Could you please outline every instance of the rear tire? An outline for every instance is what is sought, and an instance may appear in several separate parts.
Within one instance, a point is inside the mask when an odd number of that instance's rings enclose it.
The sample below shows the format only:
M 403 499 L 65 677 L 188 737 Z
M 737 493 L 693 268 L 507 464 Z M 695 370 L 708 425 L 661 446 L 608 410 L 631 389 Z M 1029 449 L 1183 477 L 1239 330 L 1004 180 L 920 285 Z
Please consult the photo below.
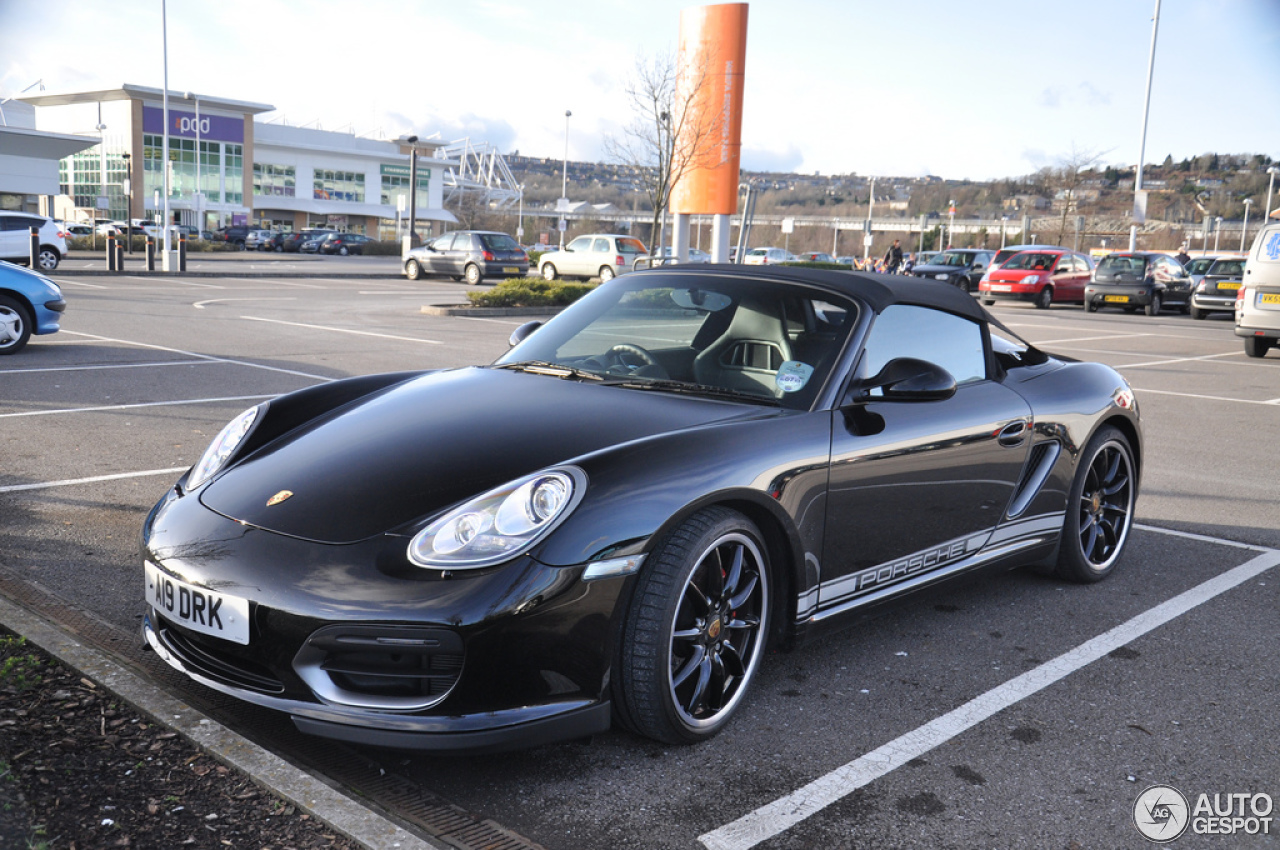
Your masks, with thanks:
M 1145 307 L 1145 314 L 1151 317 L 1158 316 L 1162 307 L 1162 300 L 1160 294 L 1153 294 L 1150 302 Z
M 55 270 L 59 264 L 60 260 L 60 255 L 57 250 L 51 247 L 42 246 L 37 253 L 36 264 L 39 269 L 46 272 Z
M 991 306 L 995 304 L 995 299 L 982 299 L 982 303 L 986 306 Z
M 1206 318 L 1208 314 L 1207 311 L 1202 310 L 1193 306 L 1189 307 L 1189 314 L 1192 319 L 1198 320 L 1202 320 Z
M 0 355 L 7 355 L 17 353 L 27 344 L 32 332 L 33 320 L 25 305 L 8 296 L 0 295 Z
M 480 268 L 474 264 L 468 264 L 464 270 L 464 276 L 465 280 L 468 285 L 476 285 L 481 282 L 482 276 Z
M 660 542 L 644 563 L 628 608 L 614 668 L 613 693 L 618 720 L 639 734 L 670 744 L 691 743 L 711 738 L 728 723 L 746 694 L 764 654 L 772 599 L 766 548 L 757 527 L 743 514 L 717 505 L 695 513 Z
M 612 266 L 602 266 L 598 274 L 601 284 L 611 280 L 616 276 Z
M 550 262 L 543 264 L 540 270 L 542 278 L 547 281 L 553 281 L 557 279 L 558 275 L 557 271 L 554 265 Z
M 1273 344 L 1271 340 L 1261 337 L 1246 337 L 1244 340 L 1244 349 L 1247 356 L 1254 358 L 1260 358 L 1264 357 Z
M 1132 522 L 1137 493 L 1137 484 L 1132 450 L 1127 439 L 1119 429 L 1106 425 L 1091 438 L 1080 458 L 1068 497 L 1056 571 L 1064 579 L 1084 583 L 1099 582 L 1111 573 L 1123 551 Z

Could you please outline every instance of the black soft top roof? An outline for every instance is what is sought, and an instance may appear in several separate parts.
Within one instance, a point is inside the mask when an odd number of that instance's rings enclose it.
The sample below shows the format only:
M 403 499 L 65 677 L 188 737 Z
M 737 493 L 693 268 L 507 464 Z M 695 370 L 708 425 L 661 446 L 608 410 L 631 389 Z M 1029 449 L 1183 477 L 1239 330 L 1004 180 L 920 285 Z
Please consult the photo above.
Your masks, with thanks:
M 668 266 L 637 273 L 644 275 L 664 275 L 680 277 L 725 277 L 804 284 L 830 290 L 865 303 L 878 313 L 892 304 L 910 304 L 930 307 L 981 321 L 990 321 L 990 316 L 973 296 L 947 283 L 906 276 L 784 266 L 750 266 L 734 264 L 697 264 L 677 267 Z

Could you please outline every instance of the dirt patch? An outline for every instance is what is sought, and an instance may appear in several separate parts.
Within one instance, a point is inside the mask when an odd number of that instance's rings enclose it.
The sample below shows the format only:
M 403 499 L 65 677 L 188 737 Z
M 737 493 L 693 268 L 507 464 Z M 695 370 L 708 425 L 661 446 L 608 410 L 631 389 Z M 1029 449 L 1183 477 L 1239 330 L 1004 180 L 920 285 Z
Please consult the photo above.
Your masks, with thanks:
M 266 850 L 354 850 L 359 846 L 254 784 L 244 775 L 217 762 L 177 733 L 145 719 L 128 705 L 23 640 L 0 629 L 0 846 L 79 850 L 91 848 L 211 848 L 242 847 Z

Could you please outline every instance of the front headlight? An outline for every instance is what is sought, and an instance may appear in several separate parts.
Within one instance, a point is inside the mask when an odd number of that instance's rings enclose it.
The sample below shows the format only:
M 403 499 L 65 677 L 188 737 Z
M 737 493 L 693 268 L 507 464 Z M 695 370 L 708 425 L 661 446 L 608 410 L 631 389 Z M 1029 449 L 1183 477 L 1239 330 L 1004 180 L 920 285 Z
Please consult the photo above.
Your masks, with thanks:
M 416 565 L 441 569 L 474 569 L 501 563 L 525 552 L 557 526 L 581 500 L 586 488 L 586 474 L 576 467 L 565 467 L 528 476 L 486 493 L 438 518 L 415 536 L 408 546 L 408 558 Z
M 229 422 L 213 440 L 189 475 L 186 489 L 194 490 L 214 475 L 226 462 L 250 431 L 264 405 L 258 405 L 243 412 Z

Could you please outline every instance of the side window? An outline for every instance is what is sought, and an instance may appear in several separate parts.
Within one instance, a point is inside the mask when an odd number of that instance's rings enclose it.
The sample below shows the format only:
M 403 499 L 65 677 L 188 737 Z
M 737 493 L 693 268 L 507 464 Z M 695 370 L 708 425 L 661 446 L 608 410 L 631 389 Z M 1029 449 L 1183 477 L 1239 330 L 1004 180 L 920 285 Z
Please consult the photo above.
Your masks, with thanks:
M 432 247 L 438 251 L 443 251 L 448 250 L 454 239 L 454 233 L 448 233 L 439 237 L 432 243 Z
M 934 363 L 950 372 L 958 384 L 983 380 L 986 376 L 986 361 L 981 329 L 977 322 L 930 308 L 911 305 L 892 305 L 876 317 L 869 333 L 857 377 L 864 379 L 875 375 L 891 360 L 903 357 L 915 358 Z
M 608 239 L 604 238 L 595 239 L 591 249 L 593 253 L 610 253 L 610 243 Z
M 586 251 L 590 250 L 591 242 L 591 237 L 578 237 L 571 242 L 567 247 L 568 250 L 573 251 Z

